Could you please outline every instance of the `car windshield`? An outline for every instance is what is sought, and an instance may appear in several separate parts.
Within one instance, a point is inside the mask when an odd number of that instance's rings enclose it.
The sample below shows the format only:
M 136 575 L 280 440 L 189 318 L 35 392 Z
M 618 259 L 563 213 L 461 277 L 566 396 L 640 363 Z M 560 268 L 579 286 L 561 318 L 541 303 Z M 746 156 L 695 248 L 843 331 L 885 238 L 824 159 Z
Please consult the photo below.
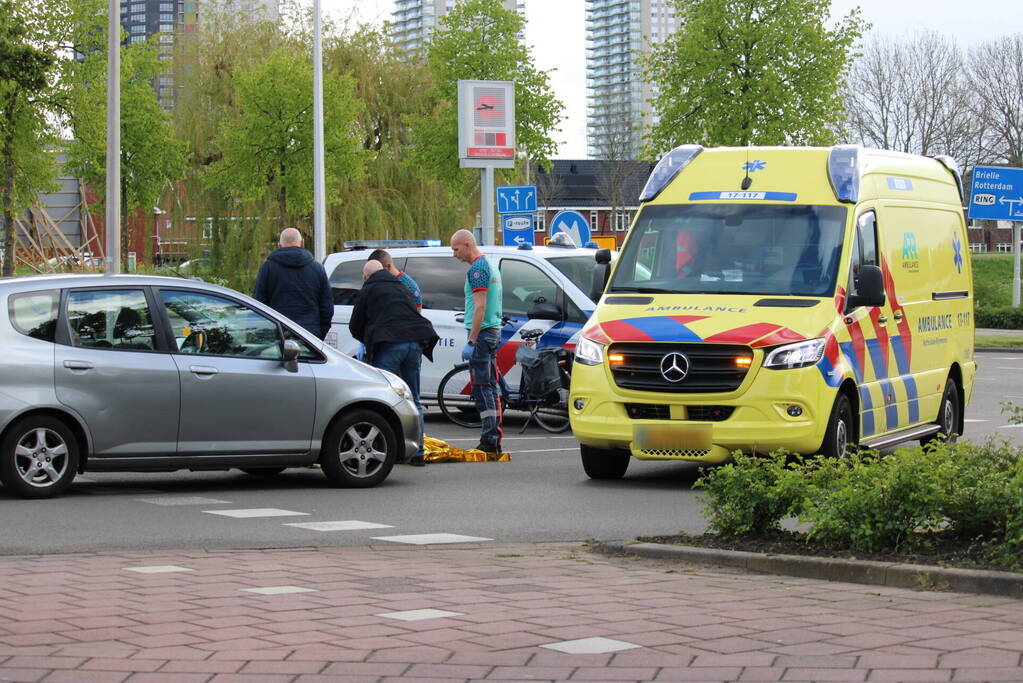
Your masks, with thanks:
M 834 291 L 846 219 L 846 208 L 838 206 L 723 204 L 646 206 L 640 213 L 618 262 L 608 292 L 720 293 L 830 296 Z
M 584 255 L 579 255 L 547 258 L 549 262 L 578 287 L 582 292 L 588 292 L 591 286 L 593 270 L 596 264 L 593 249 Z

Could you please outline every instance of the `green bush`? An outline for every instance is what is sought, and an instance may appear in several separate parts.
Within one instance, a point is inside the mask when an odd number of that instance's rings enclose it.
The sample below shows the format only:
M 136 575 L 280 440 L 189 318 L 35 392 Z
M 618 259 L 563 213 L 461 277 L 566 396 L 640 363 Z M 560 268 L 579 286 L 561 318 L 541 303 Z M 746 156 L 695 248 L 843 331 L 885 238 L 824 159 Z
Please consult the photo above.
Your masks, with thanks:
M 752 456 L 736 452 L 732 463 L 705 470 L 693 486 L 703 488 L 706 494 L 700 498 L 708 503 L 702 512 L 708 519 L 708 528 L 724 536 L 762 536 L 781 531 L 780 521 L 799 512 L 802 503 L 800 496 L 805 487 L 801 484 L 802 474 L 798 467 L 789 465 L 787 455 L 780 452 L 765 456 Z
M 975 311 L 975 320 L 976 326 L 982 328 L 1005 329 L 1023 329 L 1023 308 L 1014 308 L 1010 306 L 1001 308 L 984 308 L 978 307 Z
M 941 459 L 944 492 L 942 510 L 951 533 L 963 540 L 987 539 L 1004 537 L 1015 512 L 1013 502 L 1023 500 L 1023 492 L 1019 486 L 1019 458 L 1014 446 L 1004 441 L 1000 443 L 990 441 L 982 446 L 966 443 L 935 446 L 933 457 Z
M 978 309 L 994 309 L 1011 306 L 1012 298 L 1011 284 L 1012 280 L 1013 266 L 1012 257 L 1008 255 L 1000 255 L 978 256 L 971 257 L 971 266 L 973 278 L 975 304 Z M 978 326 L 984 326 L 978 322 Z
M 856 454 L 844 459 L 833 461 L 818 460 L 809 480 L 814 492 L 800 519 L 811 524 L 807 539 L 827 546 L 867 551 L 897 550 L 905 546 L 911 546 L 926 538 L 915 531 L 937 529 L 942 523 L 941 505 L 943 492 L 941 466 L 935 467 L 934 450 L 900 449 L 892 457 L 881 457 L 875 452 Z

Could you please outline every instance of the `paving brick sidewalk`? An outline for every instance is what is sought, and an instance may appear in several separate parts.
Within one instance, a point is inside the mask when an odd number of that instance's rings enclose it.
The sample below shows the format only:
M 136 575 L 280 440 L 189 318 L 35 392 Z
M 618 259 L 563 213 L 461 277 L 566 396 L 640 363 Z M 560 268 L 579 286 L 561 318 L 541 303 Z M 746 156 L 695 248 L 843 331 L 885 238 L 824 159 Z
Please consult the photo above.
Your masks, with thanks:
M 445 681 L 494 680 L 649 681 L 1023 681 L 1023 602 L 1004 598 L 906 590 L 751 574 L 655 561 L 597 556 L 574 544 L 489 544 L 472 546 L 346 548 L 302 550 L 120 553 L 0 558 L 0 681 Z

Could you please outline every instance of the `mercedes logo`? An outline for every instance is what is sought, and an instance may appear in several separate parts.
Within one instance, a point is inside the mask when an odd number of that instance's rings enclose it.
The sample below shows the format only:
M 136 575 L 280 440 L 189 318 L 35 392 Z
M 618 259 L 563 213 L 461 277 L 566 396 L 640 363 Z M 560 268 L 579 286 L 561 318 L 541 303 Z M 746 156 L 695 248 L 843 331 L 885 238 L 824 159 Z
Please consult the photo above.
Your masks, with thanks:
M 688 359 L 683 353 L 677 352 L 672 352 L 663 356 L 660 365 L 660 371 L 663 378 L 669 382 L 676 383 L 682 381 L 687 375 L 690 368 L 690 364 Z

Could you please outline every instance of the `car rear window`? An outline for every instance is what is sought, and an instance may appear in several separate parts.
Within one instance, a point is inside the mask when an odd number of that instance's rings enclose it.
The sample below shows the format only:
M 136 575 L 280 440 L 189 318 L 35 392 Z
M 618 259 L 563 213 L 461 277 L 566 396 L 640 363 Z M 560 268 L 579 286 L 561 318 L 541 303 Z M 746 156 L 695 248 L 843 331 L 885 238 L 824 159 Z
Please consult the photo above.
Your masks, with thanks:
M 14 294 L 9 297 L 9 314 L 12 325 L 20 333 L 33 338 L 51 342 L 54 342 L 59 305 L 59 290 L 46 290 L 42 291 Z

